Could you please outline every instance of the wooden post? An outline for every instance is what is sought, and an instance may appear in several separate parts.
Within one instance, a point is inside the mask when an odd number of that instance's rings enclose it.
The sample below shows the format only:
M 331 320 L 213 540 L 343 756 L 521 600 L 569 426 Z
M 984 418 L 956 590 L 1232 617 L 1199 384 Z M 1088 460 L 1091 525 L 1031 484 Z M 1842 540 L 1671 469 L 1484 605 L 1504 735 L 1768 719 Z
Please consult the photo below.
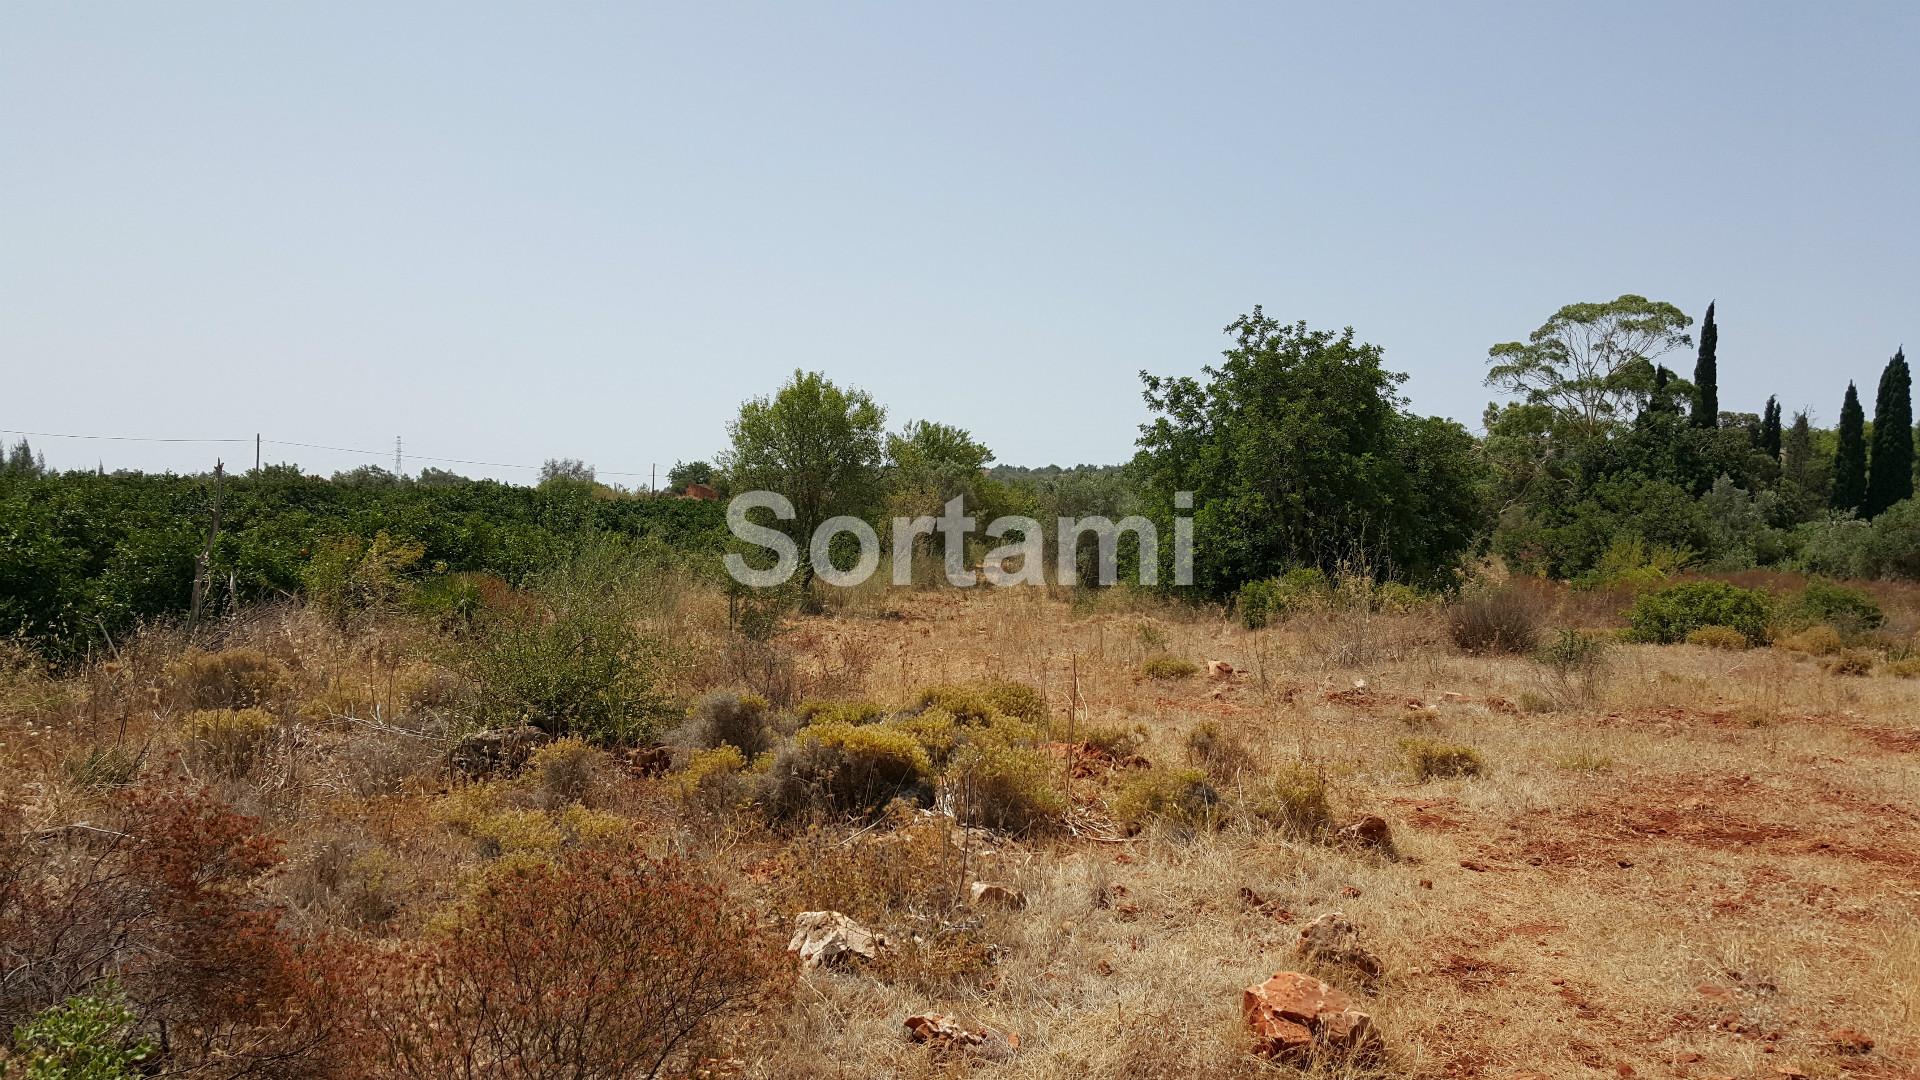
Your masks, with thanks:
M 208 586 L 211 552 L 219 531 L 221 517 L 223 494 L 224 463 L 217 459 L 214 474 L 214 498 L 210 530 L 203 550 L 196 559 L 196 567 L 192 590 L 188 634 L 190 639 L 198 626 Z

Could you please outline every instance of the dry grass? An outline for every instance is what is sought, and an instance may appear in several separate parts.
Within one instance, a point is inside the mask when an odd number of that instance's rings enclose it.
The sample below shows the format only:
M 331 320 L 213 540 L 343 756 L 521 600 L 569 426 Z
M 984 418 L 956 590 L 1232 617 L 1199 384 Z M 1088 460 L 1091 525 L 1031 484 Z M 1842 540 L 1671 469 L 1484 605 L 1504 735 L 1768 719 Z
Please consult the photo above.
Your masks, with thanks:
M 1464 655 L 1451 644 L 1444 612 L 1320 612 L 1250 632 L 1216 612 L 1167 606 L 1129 592 L 939 591 L 844 596 L 769 642 L 794 694 L 908 709 L 931 687 L 1011 680 L 1038 690 L 1050 739 L 1101 744 L 1206 782 L 1222 811 L 1199 822 L 1154 819 L 1128 840 L 1086 829 L 963 830 L 942 814 L 897 809 L 871 823 L 825 818 L 773 827 L 728 799 L 725 814 L 678 796 L 675 777 L 644 778 L 583 747 L 563 745 L 520 776 L 451 787 L 439 764 L 460 697 L 421 630 L 397 622 L 349 637 L 292 608 L 254 622 L 221 645 L 249 651 L 244 706 L 274 713 L 272 738 L 214 754 L 181 677 L 179 641 L 132 641 L 118 659 L 58 682 L 14 664 L 0 693 L 0 770 L 27 828 L 85 820 L 113 786 L 203 762 L 206 779 L 288 841 L 289 869 L 269 886 L 300 928 L 399 940 L 456 917 L 462 899 L 506 865 L 617 837 L 711 866 L 779 926 L 813 905 L 837 905 L 889 932 L 897 950 L 875 965 L 805 974 L 791 1002 L 744 1019 L 717 1053 L 751 1077 L 1239 1077 L 1276 1073 L 1248 1055 L 1237 990 L 1302 962 L 1291 948 L 1301 922 L 1340 909 L 1385 967 L 1371 984 L 1339 969 L 1314 972 L 1356 993 L 1386 1033 L 1388 1077 L 1756 1076 L 1790 1067 L 1814 1077 L 1906 1075 L 1920 1063 L 1920 681 L 1891 674 L 1897 659 L 1848 675 L 1792 650 L 1620 645 L 1562 671 L 1532 655 Z M 727 668 L 724 599 L 688 591 L 656 616 L 689 646 L 673 678 L 688 701 L 711 689 L 759 690 Z M 1004 1062 L 942 1057 L 905 1039 L 902 1018 L 933 1010 L 1021 1035 L 1021 1052 Z M 1070 760 L 1043 758 L 1074 821 L 1108 821 L 1139 768 L 1077 771 Z M 1536 597 L 1547 626 L 1609 627 L 1603 602 L 1562 592 Z M 1395 854 L 1329 842 L 1330 826 L 1364 813 L 1389 820 Z M 1229 661 L 1233 677 L 1142 678 L 1147 663 L 1162 655 Z M 973 912 L 966 885 L 987 878 L 1025 890 L 1025 910 Z M 1824 1034 L 1857 1027 L 1877 1043 L 1866 1060 L 1837 1058 Z M 1920 610 L 1912 593 L 1877 592 L 1902 635 Z M 1486 767 L 1463 769 L 1446 748 L 1472 748 Z M 1410 746 L 1451 767 L 1410 768 Z M 1312 822 L 1279 828 L 1261 806 Z

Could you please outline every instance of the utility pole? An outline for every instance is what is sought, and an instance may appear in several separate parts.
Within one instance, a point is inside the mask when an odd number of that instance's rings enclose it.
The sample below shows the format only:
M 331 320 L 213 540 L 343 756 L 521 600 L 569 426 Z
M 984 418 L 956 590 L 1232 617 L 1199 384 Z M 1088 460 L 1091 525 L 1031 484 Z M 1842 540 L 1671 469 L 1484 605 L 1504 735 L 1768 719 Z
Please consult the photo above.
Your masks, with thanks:
M 224 463 L 217 458 L 214 473 L 214 498 L 210 530 L 203 551 L 197 556 L 195 575 L 192 587 L 188 634 L 191 639 L 199 621 L 208 585 L 211 552 L 217 538 L 220 526 L 223 496 Z
M 396 434 L 395 444 L 394 473 L 396 477 L 403 475 L 403 463 L 401 437 Z
M 260 433 L 256 432 L 256 460 L 255 467 L 256 473 L 262 467 L 261 457 L 261 438 Z

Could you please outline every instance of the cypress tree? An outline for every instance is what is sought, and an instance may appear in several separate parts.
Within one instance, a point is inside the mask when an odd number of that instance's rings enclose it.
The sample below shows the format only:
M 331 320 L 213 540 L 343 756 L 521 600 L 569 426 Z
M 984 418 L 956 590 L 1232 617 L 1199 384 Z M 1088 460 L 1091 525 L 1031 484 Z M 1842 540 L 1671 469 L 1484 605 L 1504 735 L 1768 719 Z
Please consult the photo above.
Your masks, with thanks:
M 1866 491 L 1865 514 L 1870 517 L 1913 495 L 1913 420 L 1910 371 L 1901 348 L 1883 370 L 1876 400 L 1870 474 Z
M 1864 507 L 1867 479 L 1867 451 L 1864 435 L 1864 416 L 1855 385 L 1849 382 L 1839 419 L 1830 503 L 1834 509 L 1858 512 Z
M 1776 397 L 1770 396 L 1764 410 L 1758 436 L 1758 447 L 1771 458 L 1778 461 L 1782 452 L 1782 439 L 1781 410 Z
M 1702 428 L 1714 428 L 1718 426 L 1719 404 L 1717 389 L 1717 325 L 1715 321 L 1715 304 L 1710 302 L 1701 330 L 1699 349 L 1693 380 L 1695 389 L 1691 417 L 1692 426 Z

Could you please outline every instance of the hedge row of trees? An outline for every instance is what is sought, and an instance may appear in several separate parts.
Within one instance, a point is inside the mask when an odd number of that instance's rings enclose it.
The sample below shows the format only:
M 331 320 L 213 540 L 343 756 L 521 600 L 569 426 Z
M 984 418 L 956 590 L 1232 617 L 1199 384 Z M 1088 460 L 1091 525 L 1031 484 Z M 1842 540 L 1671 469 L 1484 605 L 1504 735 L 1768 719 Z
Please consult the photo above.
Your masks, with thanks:
M 1153 420 L 1141 428 L 1136 457 L 1124 467 L 989 470 L 994 454 L 963 428 L 923 419 L 889 432 L 881 404 L 818 373 L 798 372 L 773 394 L 744 403 L 715 462 L 676 463 L 669 484 L 780 491 L 796 506 L 787 528 L 803 547 L 821 521 L 845 513 L 871 520 L 883 535 L 889 518 L 935 515 L 956 496 L 982 524 L 1004 514 L 1037 518 L 1147 515 L 1170 537 L 1176 492 L 1194 492 L 1195 595 L 1225 600 L 1246 585 L 1302 569 L 1352 570 L 1429 588 L 1449 585 L 1469 558 L 1490 549 L 1522 572 L 1594 580 L 1656 568 L 1785 565 L 1838 576 L 1920 575 L 1920 508 L 1915 507 L 1911 376 L 1901 351 L 1884 368 L 1870 426 L 1850 383 L 1835 431 L 1816 429 L 1802 410 L 1785 429 L 1775 397 L 1757 414 L 1721 410 L 1719 329 L 1709 304 L 1690 381 L 1661 360 L 1693 345 L 1690 317 L 1671 304 L 1631 295 L 1563 307 L 1526 339 L 1492 346 L 1486 382 L 1514 399 L 1488 408 L 1482 438 L 1447 419 L 1411 414 L 1379 346 L 1253 311 L 1230 324 L 1222 362 L 1191 378 L 1141 374 Z M 0 633 L 25 633 L 62 656 L 86 651 L 150 617 L 187 608 L 218 489 L 223 519 L 203 576 L 211 594 L 234 602 L 348 580 L 369 560 L 417 573 L 485 572 L 515 583 L 600 534 L 616 534 L 690 554 L 718 553 L 730 542 L 718 504 L 632 495 L 599 485 L 585 462 L 552 462 L 532 489 L 430 471 L 411 481 L 371 467 L 324 481 L 281 466 L 228 478 L 50 472 L 23 442 L 0 460 Z
M 726 535 L 722 508 L 710 502 L 623 496 L 585 481 L 552 481 L 534 488 L 448 477 L 426 483 L 350 474 L 330 480 L 305 475 L 293 466 L 272 466 L 231 477 L 11 470 L 0 475 L 0 634 L 23 634 L 57 657 L 72 658 L 122 637 L 143 620 L 188 610 L 198 559 L 207 545 L 217 498 L 221 520 L 204 573 L 212 606 L 297 593 L 322 579 L 351 582 L 358 562 L 383 561 L 406 574 L 486 573 L 516 583 L 541 568 L 569 558 L 593 537 L 611 534 L 687 552 L 718 551 Z

